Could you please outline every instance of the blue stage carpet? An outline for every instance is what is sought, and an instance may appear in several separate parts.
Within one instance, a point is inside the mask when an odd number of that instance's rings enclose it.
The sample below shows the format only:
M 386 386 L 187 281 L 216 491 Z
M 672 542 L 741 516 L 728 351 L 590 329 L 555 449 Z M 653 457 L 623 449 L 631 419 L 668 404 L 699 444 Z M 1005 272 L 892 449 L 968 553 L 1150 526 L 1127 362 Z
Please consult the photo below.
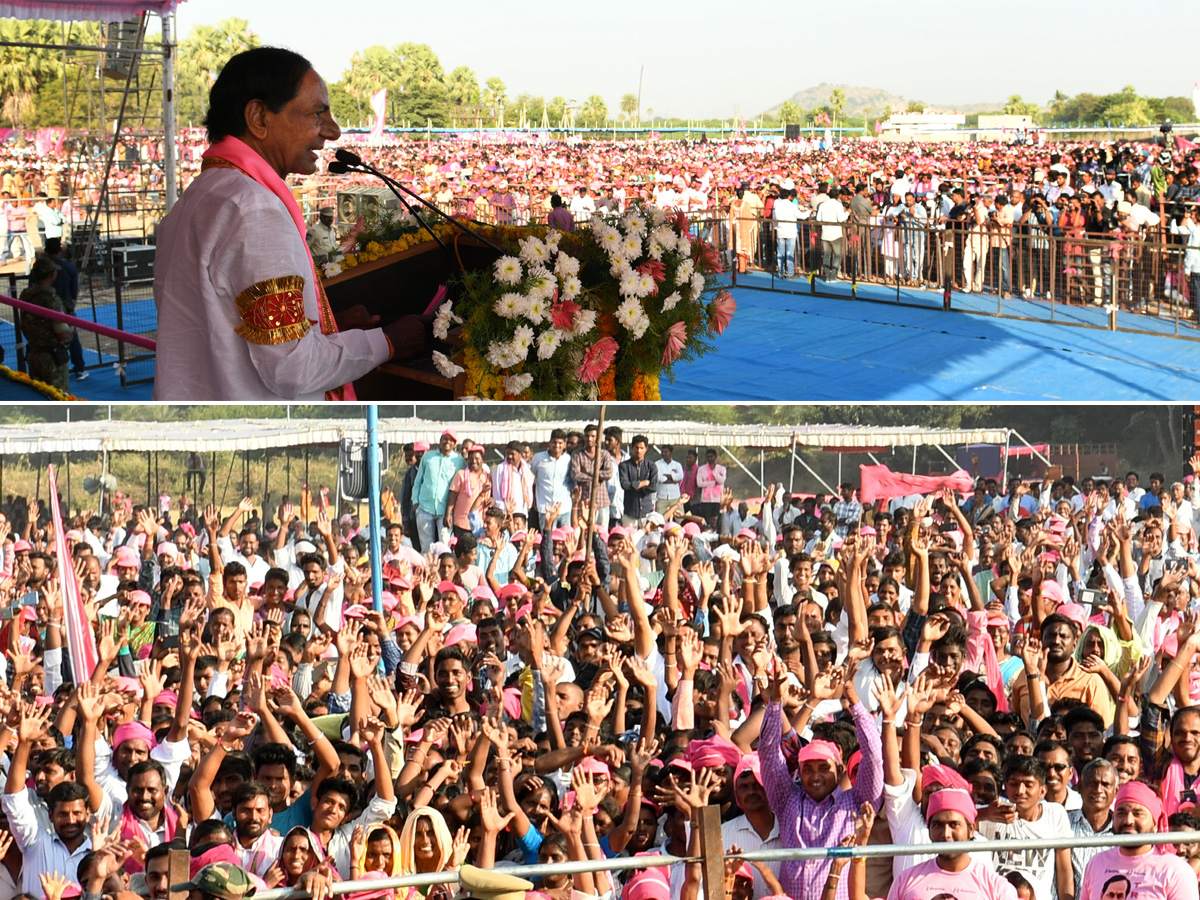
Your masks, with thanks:
M 769 276 L 739 277 L 737 314 L 727 332 L 716 339 L 716 352 L 676 368 L 676 381 L 661 383 L 663 401 L 907 401 L 942 402 L 1187 400 L 1200 397 L 1200 343 L 1152 334 L 1135 334 L 942 311 L 942 294 L 906 288 L 902 301 L 924 309 L 851 299 L 850 283 L 815 283 L 819 291 L 838 295 L 837 299 L 810 295 L 808 280 L 776 281 L 798 293 L 777 293 L 746 285 L 769 283 Z M 1058 322 L 1107 322 L 1106 313 L 1097 308 L 1055 306 Z M 1176 321 L 1123 314 L 1120 325 L 1173 334 Z M 1048 303 L 1005 299 L 1004 314 L 1049 316 Z M 953 307 L 996 312 L 996 297 L 953 294 Z M 896 290 L 863 284 L 857 295 L 895 301 Z M 1197 327 L 1180 323 L 1178 333 L 1200 338 Z

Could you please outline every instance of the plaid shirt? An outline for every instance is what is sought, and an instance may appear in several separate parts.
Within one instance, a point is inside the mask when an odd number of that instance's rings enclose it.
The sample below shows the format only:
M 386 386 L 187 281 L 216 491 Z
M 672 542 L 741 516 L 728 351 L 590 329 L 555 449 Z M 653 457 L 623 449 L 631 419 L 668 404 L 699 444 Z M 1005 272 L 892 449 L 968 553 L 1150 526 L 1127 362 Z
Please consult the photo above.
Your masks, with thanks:
M 837 523 L 834 530 L 837 536 L 844 539 L 847 535 L 850 523 L 856 524 L 860 522 L 863 512 L 862 504 L 852 499 L 847 501 L 841 500 L 834 504 L 833 510 Z

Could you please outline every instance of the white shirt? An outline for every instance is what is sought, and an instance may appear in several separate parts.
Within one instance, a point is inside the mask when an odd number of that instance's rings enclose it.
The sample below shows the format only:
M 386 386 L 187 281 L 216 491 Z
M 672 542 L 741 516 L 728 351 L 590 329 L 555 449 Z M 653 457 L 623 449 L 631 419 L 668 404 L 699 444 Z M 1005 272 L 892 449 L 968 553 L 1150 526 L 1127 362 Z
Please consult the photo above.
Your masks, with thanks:
M 684 476 L 683 467 L 677 460 L 668 461 L 664 459 L 658 459 L 655 464 L 658 472 L 658 483 L 657 496 L 658 500 L 673 501 L 679 499 L 681 493 L 680 484 Z M 669 475 L 671 482 L 666 482 Z
M 261 878 L 279 857 L 283 842 L 283 836 L 275 835 L 268 829 L 248 848 L 243 846 L 236 837 L 233 845 L 243 868 Z
M 95 744 L 95 766 L 96 778 L 112 808 L 114 818 L 119 815 L 120 808 L 128 799 L 126 782 L 121 777 L 112 762 L 112 750 L 105 738 L 97 737 Z M 149 757 L 162 765 L 167 778 L 167 794 L 173 791 L 179 776 L 182 764 L 190 758 L 192 752 L 186 736 L 178 742 L 164 741 L 151 749 Z
M 819 222 L 826 223 L 838 223 L 847 221 L 849 214 L 838 199 L 831 199 L 823 201 L 816 210 L 816 217 Z M 821 239 L 825 241 L 833 241 L 843 238 L 843 228 L 838 224 L 822 224 L 821 229 Z
M 154 292 L 158 315 L 156 378 L 153 397 L 157 400 L 324 400 L 326 390 L 338 388 L 366 374 L 391 357 L 382 329 L 355 329 L 328 335 L 321 333 L 317 290 L 306 246 L 282 201 L 271 191 L 235 169 L 217 168 L 198 175 L 159 226 Z M 302 288 L 303 317 L 310 325 L 301 338 L 265 325 L 266 308 L 258 295 L 286 298 L 297 287 Z M 239 311 L 239 298 L 247 312 Z
M 900 845 L 923 845 L 932 843 L 920 806 L 912 798 L 917 775 L 912 769 L 902 769 L 903 783 L 897 786 L 884 784 L 882 810 L 885 814 L 892 838 L 892 843 Z M 897 878 L 906 870 L 936 857 L 935 853 L 893 857 L 893 875 Z M 971 853 L 972 859 L 985 865 L 991 865 L 991 854 L 985 852 Z
M 226 565 L 232 562 L 240 563 L 246 570 L 247 580 L 247 585 L 252 585 L 264 582 L 267 573 L 271 567 L 264 557 L 256 555 L 253 562 L 235 549 L 230 535 L 218 536 L 218 548 L 222 560 Z
M 1041 817 L 1034 821 L 1026 821 L 1018 817 L 1013 823 L 979 822 L 978 833 L 986 839 L 1013 840 L 1029 840 L 1071 837 L 1072 831 L 1067 812 L 1062 805 L 1041 800 Z M 1055 895 L 1056 868 L 1055 863 L 1055 851 L 1050 849 L 1024 849 L 1017 851 L 1003 851 L 993 854 L 995 867 L 1002 874 L 1012 871 L 1019 871 L 1033 886 L 1035 900 L 1051 900 Z
M 746 816 L 743 815 L 722 824 L 722 845 L 727 848 L 735 845 L 746 852 L 763 849 L 769 850 L 782 848 L 777 816 L 771 830 L 766 838 L 762 838 Z M 770 895 L 770 891 L 757 869 L 750 867 L 754 877 L 754 900 Z M 767 862 L 766 865 L 778 878 L 780 869 L 780 862 Z
M 41 873 L 59 872 L 68 878 L 73 878 L 83 857 L 91 851 L 91 841 L 86 829 L 83 841 L 74 851 L 70 851 L 52 829 L 41 827 L 29 797 L 29 788 L 14 794 L 4 794 L 1 802 L 8 819 L 10 831 L 23 856 L 22 891 L 41 897 L 43 893 L 39 877 Z

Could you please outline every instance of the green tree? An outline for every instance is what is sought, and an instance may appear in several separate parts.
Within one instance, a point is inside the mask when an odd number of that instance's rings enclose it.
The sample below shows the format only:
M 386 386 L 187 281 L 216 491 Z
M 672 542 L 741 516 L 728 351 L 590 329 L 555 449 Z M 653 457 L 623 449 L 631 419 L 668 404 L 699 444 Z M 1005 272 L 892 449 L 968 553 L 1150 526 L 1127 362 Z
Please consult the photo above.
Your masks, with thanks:
M 486 89 L 484 92 L 484 103 L 498 108 L 503 108 L 508 105 L 507 90 L 505 83 L 498 76 L 493 76 L 486 80 Z
M 241 52 L 261 45 L 261 39 L 251 30 L 247 20 L 235 17 L 222 20 L 215 25 L 196 25 L 180 44 L 178 55 L 181 93 L 186 93 L 190 89 L 198 93 L 201 117 L 207 110 L 208 95 L 218 75 L 230 58 Z
M 523 110 L 528 127 L 540 127 L 545 101 L 543 97 L 532 95 L 528 93 L 522 93 L 513 100 L 512 106 L 515 113 L 512 118 L 514 125 Z
M 473 70 L 466 65 L 455 67 L 447 79 L 447 85 L 450 102 L 458 106 L 478 105 L 480 97 L 480 90 L 477 76 Z
M 1027 116 L 1035 116 L 1041 111 L 1036 103 L 1029 103 L 1024 101 L 1020 95 L 1010 95 L 1003 108 L 1004 115 Z
M 566 106 L 566 101 L 564 97 L 560 96 L 556 96 L 552 98 L 547 106 L 547 110 L 552 124 L 561 127 L 565 126 Z
M 830 94 L 829 105 L 833 112 L 833 117 L 835 122 L 840 119 L 846 102 L 845 91 L 841 88 L 834 88 Z
M 782 125 L 793 125 L 800 124 L 803 120 L 803 111 L 801 107 L 793 101 L 789 100 L 782 103 L 779 113 L 779 120 Z
M 1146 99 L 1138 95 L 1134 86 L 1126 84 L 1119 94 L 1111 95 L 1107 98 L 1109 102 L 1105 111 L 1105 119 L 1114 124 L 1149 124 L 1152 118 L 1149 104 Z
M 589 125 L 594 128 L 602 126 L 606 122 L 608 112 L 606 103 L 600 95 L 590 95 L 580 109 L 580 116 L 585 125 Z
M 437 55 L 428 45 L 406 42 L 395 47 L 393 51 L 400 88 L 395 108 L 401 118 L 411 122 L 414 127 L 424 127 L 427 121 L 436 126 L 445 125 L 448 102 L 448 95 L 443 68 Z
M 906 111 L 908 113 L 920 114 L 925 112 L 925 105 L 919 101 L 910 101 L 907 106 Z
M 628 93 L 622 96 L 620 103 L 620 110 L 627 120 L 633 121 L 636 117 L 638 112 L 638 96 L 632 93 Z
M 61 76 L 62 68 L 61 57 L 58 52 L 39 48 L 0 46 L 0 94 L 3 98 L 2 110 L 4 118 L 15 127 L 25 128 L 33 111 L 34 97 L 40 86 Z M 62 39 L 55 23 L 39 20 L 5 20 L 0 21 L 0 41 L 11 42 L 46 43 Z

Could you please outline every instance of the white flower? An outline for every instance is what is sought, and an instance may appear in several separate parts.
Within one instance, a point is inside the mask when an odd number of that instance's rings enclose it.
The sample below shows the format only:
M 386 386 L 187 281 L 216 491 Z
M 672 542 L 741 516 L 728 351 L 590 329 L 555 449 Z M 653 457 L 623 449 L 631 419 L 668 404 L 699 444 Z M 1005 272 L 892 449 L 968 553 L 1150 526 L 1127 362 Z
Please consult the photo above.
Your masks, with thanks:
M 531 300 L 536 298 L 548 300 L 552 298 L 557 285 L 557 281 L 554 275 L 547 269 L 541 266 L 529 269 L 528 276 L 528 284 L 527 297 Z
M 505 377 L 504 386 L 506 394 L 513 395 L 519 395 L 529 388 L 533 380 L 533 375 L 526 373 L 522 374 Z
M 514 318 L 522 314 L 527 307 L 527 300 L 522 294 L 509 292 L 504 294 L 497 300 L 494 308 L 497 315 L 506 318 Z
M 516 285 L 520 280 L 523 273 L 519 259 L 512 256 L 503 256 L 494 263 L 494 276 L 499 283 L 507 285 Z
M 619 290 L 622 296 L 629 298 L 633 298 L 641 296 L 640 292 L 641 276 L 635 271 L 631 269 L 627 269 L 620 278 L 619 285 Z
M 646 332 L 650 324 L 649 317 L 644 312 L 640 312 L 638 317 L 629 329 L 634 339 L 640 339 Z
M 486 361 L 494 368 L 505 368 L 506 365 L 504 361 L 511 352 L 509 345 L 503 342 L 492 342 L 489 346 L 488 350 L 485 356 Z
M 657 243 L 662 247 L 664 251 L 670 251 L 677 248 L 677 241 L 675 232 L 669 226 L 664 225 L 654 228 L 650 236 L 651 243 Z
M 539 265 L 549 260 L 550 251 L 542 241 L 535 237 L 519 239 L 520 253 L 520 259 L 530 265 Z
M 662 209 L 656 206 L 648 207 L 647 214 L 652 225 L 658 225 L 666 220 L 666 214 Z
M 516 328 L 511 344 L 514 353 L 518 354 L 518 358 L 522 360 L 527 358 L 529 351 L 534 339 L 534 333 L 532 328 L 527 325 L 521 325 Z
M 560 277 L 564 277 L 576 275 L 580 272 L 580 264 L 579 259 L 564 253 L 560 253 L 557 257 L 555 267 L 555 273 Z
M 632 234 L 644 235 L 646 230 L 646 222 L 642 217 L 633 212 L 628 212 L 622 220 L 622 225 L 627 235 Z
M 551 328 L 539 335 L 537 341 L 537 353 L 538 359 L 543 360 L 551 358 L 561 345 L 564 337 L 564 333 L 557 329 Z
M 579 295 L 582 287 L 581 280 L 577 277 L 572 275 L 562 279 L 560 296 L 563 301 L 572 300 Z
M 682 285 L 692 277 L 694 270 L 694 264 L 690 257 L 682 262 L 675 271 L 675 284 Z
M 621 238 L 620 234 L 616 229 L 606 225 L 603 225 L 593 231 L 596 240 L 600 247 L 611 255 L 619 249 L 621 245 Z
M 635 235 L 630 235 L 621 242 L 621 251 L 628 259 L 635 259 L 642 253 L 642 246 L 640 238 Z
M 638 299 L 631 297 L 623 301 L 616 311 L 616 318 L 626 329 L 633 330 L 644 315 L 643 309 Z
M 644 297 L 654 295 L 657 291 L 657 285 L 653 277 L 648 273 L 642 273 L 639 277 L 639 296 Z
M 535 324 L 539 324 L 544 321 L 547 311 L 547 300 L 540 296 L 529 296 L 525 317 Z
M 516 365 L 524 359 L 526 355 L 521 355 L 513 343 L 505 343 L 502 347 L 499 357 L 499 368 L 510 368 Z
M 453 363 L 450 359 L 440 352 L 434 351 L 432 356 L 436 369 L 446 378 L 453 379 L 459 374 L 465 371 L 463 367 Z
M 597 313 L 593 310 L 581 310 L 576 316 L 574 326 L 571 332 L 573 336 L 583 336 L 589 333 L 595 328 L 597 319 Z
M 555 229 L 550 229 L 544 239 L 547 246 L 552 252 L 556 252 L 560 241 L 562 237 L 562 233 Z
M 342 272 L 342 267 L 337 261 L 325 263 L 322 267 L 325 278 L 330 278 Z
M 452 301 L 445 301 L 438 308 L 433 325 L 433 334 L 439 340 L 446 340 L 451 323 L 462 323 L 463 319 L 453 313 Z
M 628 260 L 618 254 L 612 257 L 612 264 L 610 267 L 610 274 L 619 280 L 623 278 L 627 274 L 633 271 Z
M 677 290 L 667 297 L 663 302 L 663 312 L 668 312 L 676 306 L 680 302 L 682 298 L 679 292 Z
M 696 301 L 703 292 L 705 284 L 705 279 L 702 273 L 697 272 L 691 277 L 692 297 Z

